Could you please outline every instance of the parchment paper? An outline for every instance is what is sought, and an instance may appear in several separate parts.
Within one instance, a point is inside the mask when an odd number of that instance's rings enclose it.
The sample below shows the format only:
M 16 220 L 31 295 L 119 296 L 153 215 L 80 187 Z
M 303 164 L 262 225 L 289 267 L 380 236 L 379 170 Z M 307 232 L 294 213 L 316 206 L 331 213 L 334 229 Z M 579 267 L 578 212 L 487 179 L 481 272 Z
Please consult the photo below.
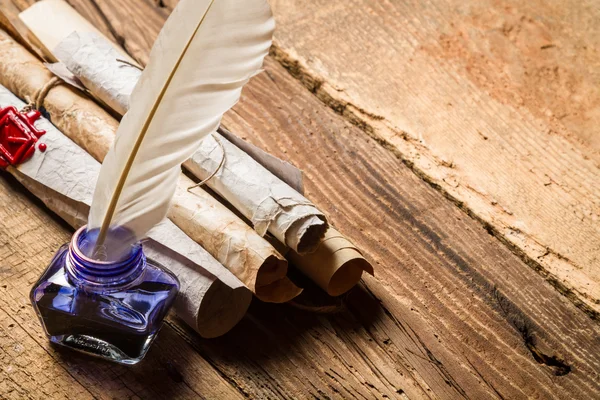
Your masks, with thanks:
M 183 166 L 202 181 L 219 168 L 223 153 L 217 139 L 225 150 L 225 160 L 218 173 L 206 184 L 228 201 L 247 218 L 251 221 L 258 234 L 262 236 L 269 232 L 280 241 L 298 253 L 308 253 L 314 251 L 328 226 L 325 216 L 307 199 L 222 136 L 216 134 L 217 138 L 207 137 L 198 150 Z M 141 74 L 139 70 L 117 61 L 117 52 L 111 43 L 94 33 L 81 33 L 75 32 L 58 44 L 53 54 L 96 96 L 122 115 L 129 105 L 129 96 Z M 265 160 L 270 160 L 262 155 Z
M 205 139 L 196 153 L 183 165 L 199 179 L 205 179 L 218 169 L 218 172 L 207 182 L 208 186 L 228 201 L 253 223 L 255 230 L 262 236 L 268 231 L 277 239 L 292 249 L 287 255 L 294 264 L 329 294 L 335 296 L 346 292 L 360 280 L 363 270 L 373 275 L 373 267 L 353 244 L 336 230 L 330 228 L 321 240 L 317 240 L 327 227 L 323 214 L 307 199 L 272 173 L 246 152 L 251 152 L 262 161 L 268 161 L 268 157 L 249 146 L 236 136 L 221 128 L 220 134 Z M 105 51 L 90 57 L 70 57 L 69 52 L 76 54 L 83 48 L 86 54 L 99 53 L 94 49 L 100 39 L 91 37 L 86 40 L 79 38 L 76 47 L 61 44 L 61 57 L 69 62 L 74 71 L 86 70 L 86 80 L 92 82 L 90 89 L 104 86 L 99 93 L 107 92 L 109 99 L 111 89 L 122 94 L 116 86 L 121 87 L 125 76 L 116 64 L 111 67 L 103 67 L 103 72 L 94 73 L 96 68 L 90 59 L 105 65 L 112 63 L 110 57 L 100 62 L 99 58 Z M 315 253 L 303 254 L 293 250 L 302 249 L 301 241 L 309 237 L 310 249 Z M 118 85 L 106 83 L 112 73 Z M 229 141 L 225 136 L 244 146 L 244 151 Z M 218 168 L 223 157 L 223 149 L 225 153 L 224 165 Z M 106 42 L 101 48 L 111 45 Z M 276 170 L 280 163 L 274 163 Z M 309 231 L 318 228 L 314 234 Z
M 359 249 L 354 245 L 338 231 L 330 227 L 314 253 L 301 256 L 291 251 L 287 255 L 293 264 L 331 296 L 338 296 L 350 290 L 361 278 L 363 271 L 374 275 L 373 267 L 363 256 Z
M 174 306 L 176 313 L 187 323 L 204 337 L 215 337 L 223 334 L 234 326 L 244 315 L 251 301 L 251 293 L 243 284 L 215 259 L 171 222 L 166 220 L 154 228 L 149 234 L 149 238 L 144 244 L 144 250 L 148 257 L 157 261 L 170 270 L 179 278 L 181 285 L 180 292 Z M 41 118 L 35 124 L 36 128 L 46 131 L 37 143 L 45 143 L 48 149 L 44 152 L 36 151 L 31 159 L 9 170 L 22 184 L 73 227 L 78 229 L 86 223 L 100 164 L 59 131 L 47 119 Z M 25 104 L 4 87 L 0 86 L 0 107 L 11 105 L 21 109 Z M 218 299 L 212 298 L 218 293 L 222 296 Z
M 78 14 L 68 3 L 62 0 L 44 0 L 35 3 L 24 11 L 19 14 L 19 18 L 29 29 L 27 39 L 35 43 L 37 47 L 41 48 L 44 54 L 46 60 L 55 62 L 57 61 L 52 51 L 57 45 L 74 31 L 82 33 L 92 32 L 98 35 L 102 36 L 101 32 L 85 19 Z M 136 63 L 124 50 L 118 49 L 120 57 L 132 63 Z
M 297 296 L 301 291 L 286 277 L 287 263 L 283 256 L 233 213 L 202 189 L 189 193 L 186 189 L 194 183 L 182 174 L 173 206 L 169 212 L 169 218 L 191 238 L 200 244 L 214 257 L 237 276 L 246 286 L 262 300 L 272 302 L 285 302 Z M 43 103 L 45 109 L 51 117 L 53 123 L 68 137 L 91 155 L 98 161 L 102 161 L 113 141 L 118 122 L 99 106 L 76 90 L 62 84 L 50 90 Z M 4 55 L 0 60 L 0 83 L 21 98 L 32 98 L 53 77 L 44 65 L 3 31 L 0 31 L 0 52 Z M 175 207 L 180 200 L 181 207 Z
M 93 32 L 73 32 L 57 45 L 53 53 L 68 70 L 81 81 L 83 85 L 106 104 L 122 116 L 129 109 L 129 98 L 141 74 L 141 70 L 118 60 L 122 59 L 116 47 L 106 39 Z

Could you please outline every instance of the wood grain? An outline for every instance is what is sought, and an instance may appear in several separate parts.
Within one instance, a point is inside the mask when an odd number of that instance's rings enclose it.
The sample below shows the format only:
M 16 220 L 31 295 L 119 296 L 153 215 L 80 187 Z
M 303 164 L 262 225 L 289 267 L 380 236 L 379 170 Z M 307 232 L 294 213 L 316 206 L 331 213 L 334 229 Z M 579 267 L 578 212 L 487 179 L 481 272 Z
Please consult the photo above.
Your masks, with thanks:
M 580 369 L 566 361 L 564 350 L 563 335 L 570 331 L 568 320 L 574 317 L 589 327 L 589 337 L 573 339 L 572 347 L 589 346 L 582 358 L 587 358 L 600 348 L 596 325 L 570 304 L 485 230 L 420 180 L 393 155 L 375 142 L 366 138 L 360 130 L 342 121 L 331 111 L 320 110 L 314 97 L 303 96 L 296 82 L 291 82 L 278 64 L 268 61 L 265 73 L 253 81 L 239 105 L 223 121 L 234 132 L 243 132 L 249 139 L 278 156 L 288 158 L 305 170 L 307 195 L 328 212 L 331 221 L 370 255 L 378 266 L 376 280 L 366 278 L 367 290 L 382 302 L 387 318 L 379 317 L 369 331 L 380 344 L 396 357 L 396 365 L 404 359 L 414 366 L 422 361 L 413 354 L 431 355 L 441 370 L 437 370 L 434 393 L 452 397 L 462 393 L 474 397 L 491 394 L 478 394 L 470 379 L 475 377 L 479 384 L 489 383 L 485 390 L 497 389 L 505 398 L 561 395 L 544 391 L 543 387 L 553 387 L 558 381 L 543 383 L 551 374 L 567 376 Z M 396 335 L 403 329 L 414 333 L 428 351 L 419 353 L 404 346 L 408 338 Z M 368 317 L 371 311 L 358 300 L 351 307 L 358 319 Z M 441 378 L 447 373 L 456 387 L 451 387 Z M 596 368 L 590 364 L 588 372 L 594 376 Z M 529 387 L 528 379 L 533 379 L 535 388 Z M 531 371 L 543 367 L 540 375 Z M 452 395 L 444 390 L 457 390 Z
M 247 317 L 230 334 L 216 340 L 202 340 L 177 320 L 168 321 L 150 355 L 168 363 L 183 356 L 197 357 L 177 370 L 187 384 L 196 375 L 194 390 L 210 390 L 200 375 L 212 367 L 237 391 L 249 398 L 540 398 L 594 398 L 600 396 L 600 328 L 479 224 L 417 176 L 391 151 L 326 106 L 296 80 L 273 57 L 266 61 L 266 72 L 252 80 L 239 103 L 224 119 L 225 126 L 280 157 L 290 160 L 305 171 L 307 195 L 328 215 L 335 226 L 354 240 L 377 265 L 377 278 L 369 278 L 347 297 L 339 314 L 317 315 L 288 306 L 254 303 Z M 142 61 L 160 26 L 151 26 L 131 37 L 119 30 L 126 20 L 134 25 L 164 17 L 164 8 L 157 9 L 151 1 L 131 0 L 123 8 L 117 0 L 96 0 L 98 10 L 112 10 L 107 20 L 127 49 L 138 49 Z M 0 224 L 0 241 L 19 249 L 36 242 L 30 237 L 11 234 Z M 49 222 L 43 211 L 32 206 L 28 216 L 8 226 L 30 223 L 38 229 Z M 46 249 L 49 255 L 69 234 L 55 228 Z M 16 186 L 12 181 L 0 195 L 0 205 L 12 203 Z M 96 394 L 112 390 L 107 378 L 97 373 Z M 133 374 L 139 387 L 146 385 L 160 393 L 151 377 Z M 22 318 L 34 332 L 41 332 L 32 314 Z M 8 298 L 17 298 L 30 314 L 24 289 Z M 11 276 L 22 268 L 23 258 L 9 262 Z M 83 357 L 75 359 L 78 368 L 91 368 L 95 363 Z M 35 368 L 24 365 L 15 368 L 19 373 L 35 375 Z M 308 287 L 304 301 L 314 301 L 319 292 Z M 57 388 L 67 387 L 69 376 L 57 377 Z M 0 336 L 0 352 L 10 351 L 10 344 Z M 155 368 L 151 357 L 140 366 L 150 369 Z M 85 369 L 76 377 L 83 379 L 95 371 Z M 140 397 L 155 397 L 156 393 L 144 392 Z M 182 392 L 177 395 L 184 398 L 194 393 Z M 32 387 L 21 392 L 30 396 Z M 48 346 L 42 338 L 37 346 Z M 18 314 L 11 308 L 6 315 Z M 64 357 L 71 362 L 71 352 Z
M 0 391 L 0 398 L 18 399 L 29 398 L 100 398 L 104 399 L 140 397 L 145 398 L 158 398 L 170 396 L 177 398 L 192 398 L 199 396 L 214 398 L 242 398 L 241 394 L 233 387 L 199 355 L 169 326 L 164 327 L 144 362 L 133 368 L 100 361 L 50 345 L 29 302 L 29 291 L 58 248 L 70 239 L 72 232 L 51 216 L 49 211 L 39 204 L 34 204 L 26 195 L 18 183 L 3 173 L 0 177 L 0 356 L 2 360 Z
M 600 141 L 600 9 L 594 0 L 561 2 L 498 0 L 371 1 L 367 0 L 331 1 L 272 0 L 278 25 L 272 54 L 325 103 L 373 137 L 385 143 L 419 175 L 484 224 L 560 290 L 597 316 L 600 309 Z

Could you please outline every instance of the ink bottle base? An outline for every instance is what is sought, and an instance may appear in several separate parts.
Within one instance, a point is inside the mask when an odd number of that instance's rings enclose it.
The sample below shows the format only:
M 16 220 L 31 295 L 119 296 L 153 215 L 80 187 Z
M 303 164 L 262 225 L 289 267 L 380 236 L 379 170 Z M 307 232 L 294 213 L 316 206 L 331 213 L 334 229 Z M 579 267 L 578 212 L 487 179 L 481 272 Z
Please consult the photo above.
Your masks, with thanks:
M 96 261 L 85 257 L 79 251 L 80 242 L 85 239 L 85 230 L 81 229 L 74 235 L 70 245 L 63 245 L 31 291 L 31 301 L 51 342 L 85 353 L 124 364 L 135 364 L 143 358 L 156 336 L 178 292 L 179 282 L 175 276 L 158 264 L 145 258 L 141 245 L 136 245 L 124 260 L 114 263 Z

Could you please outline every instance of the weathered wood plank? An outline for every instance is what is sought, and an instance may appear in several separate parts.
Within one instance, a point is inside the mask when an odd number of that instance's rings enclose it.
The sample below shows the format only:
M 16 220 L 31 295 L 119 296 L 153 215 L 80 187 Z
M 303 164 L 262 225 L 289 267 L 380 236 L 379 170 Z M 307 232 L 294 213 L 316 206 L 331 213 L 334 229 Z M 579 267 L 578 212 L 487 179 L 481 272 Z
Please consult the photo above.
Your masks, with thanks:
M 269 58 L 265 73 L 252 81 L 239 104 L 224 120 L 225 126 L 302 167 L 306 171 L 308 196 L 327 212 L 335 225 L 355 240 L 379 266 L 377 278 L 367 278 L 365 286 L 348 296 L 346 310 L 334 316 L 317 316 L 282 305 L 253 304 L 248 317 L 226 337 L 209 341 L 200 339 L 176 320 L 169 325 L 187 339 L 208 362 L 247 396 L 265 398 L 382 398 L 471 397 L 478 398 L 569 397 L 582 398 L 598 397 L 600 389 L 598 381 L 600 337 L 598 327 L 476 223 L 412 173 L 398 158 L 327 108 L 290 76 L 281 66 Z M 127 11 L 119 14 L 120 1 L 98 1 L 99 9 L 108 9 L 121 20 L 135 24 L 148 18 L 150 3 L 128 2 Z M 119 32 L 126 48 L 141 48 L 152 41 L 159 27 L 152 27 L 143 33 L 148 36 L 141 44 Z
M 364 138 L 361 131 L 345 123 L 298 86 L 275 62 L 267 61 L 267 73 L 253 81 L 242 101 L 223 121 L 236 132 L 243 132 L 266 148 L 299 164 L 307 171 L 309 195 L 328 211 L 334 223 L 356 238 L 382 266 L 382 285 L 368 280 L 368 289 L 385 302 L 389 314 L 378 307 L 368 311 L 364 308 L 365 295 L 350 303 L 354 315 L 333 319 L 334 336 L 326 335 L 322 317 L 316 325 L 320 340 L 308 339 L 278 360 L 272 360 L 265 348 L 241 352 L 255 341 L 251 328 L 235 330 L 218 353 L 203 341 L 198 344 L 228 377 L 234 376 L 240 387 L 255 387 L 276 378 L 279 395 L 311 392 L 311 388 L 289 369 L 289 364 L 302 366 L 302 376 L 314 384 L 332 384 L 317 373 L 311 376 L 316 360 L 326 360 L 318 366 L 323 372 L 332 367 L 329 358 L 338 353 L 340 361 L 350 359 L 354 368 L 363 363 L 358 380 L 352 370 L 334 369 L 345 382 L 339 387 L 349 393 L 364 392 L 364 377 L 382 375 L 386 380 L 373 384 L 382 394 L 391 388 L 385 381 L 413 396 L 421 397 L 429 389 L 438 396 L 451 397 L 466 393 L 488 395 L 498 388 L 509 396 L 545 393 L 550 373 L 585 382 L 597 367 L 592 352 L 598 348 L 597 327 L 565 302 L 535 275 L 478 226 L 420 181 L 392 155 Z M 274 320 L 271 309 L 265 306 L 265 311 L 253 313 L 280 348 L 286 349 L 305 324 L 287 326 Z M 587 350 L 568 356 L 569 348 L 564 341 L 568 331 L 561 323 L 545 321 L 565 321 L 573 318 L 589 329 L 584 335 L 568 339 Z M 254 366 L 248 371 L 259 378 L 258 383 L 238 377 L 239 364 L 232 368 L 220 361 L 223 354 L 242 354 Z M 152 42 L 160 27 L 147 25 L 140 33 L 148 36 L 143 42 L 122 32 L 126 47 L 140 49 Z M 131 22 L 147 20 L 151 11 L 138 2 L 132 2 L 119 18 Z M 380 370 L 378 365 L 406 365 L 417 390 L 398 378 L 398 371 Z M 111 1 L 97 1 L 98 9 L 111 9 L 113 16 L 120 13 L 118 3 Z M 343 332 L 358 323 L 362 325 L 357 338 Z M 414 310 L 428 310 L 427 315 L 411 318 Z M 379 318 L 370 323 L 366 318 L 379 309 Z M 403 346 L 390 352 L 388 339 Z M 333 355 L 322 349 L 322 340 L 333 350 Z M 539 298 L 547 299 L 547 306 L 534 303 Z M 374 349 L 370 341 L 374 337 L 381 340 Z M 496 365 L 488 365 L 490 351 Z M 353 191 L 354 184 L 360 186 L 363 191 Z M 278 317 L 285 320 L 288 309 Z M 355 353 L 368 355 L 361 360 Z M 406 303 L 397 300 L 400 293 Z M 257 369 L 255 362 L 264 358 Z
M 361 131 L 337 118 L 333 112 L 318 109 L 316 98 L 304 95 L 275 62 L 268 61 L 265 73 L 253 81 L 239 105 L 223 121 L 233 132 L 243 132 L 250 139 L 278 156 L 288 158 L 306 170 L 308 196 L 328 212 L 332 223 L 355 240 L 378 264 L 377 279 L 366 278 L 367 289 L 382 302 L 384 315 L 365 325 L 370 335 L 398 363 L 408 362 L 425 382 L 441 384 L 431 389 L 437 396 L 449 396 L 438 379 L 447 376 L 457 392 L 476 397 L 478 388 L 469 380 L 473 377 L 493 395 L 495 390 L 507 399 L 528 396 L 561 396 L 556 390 L 563 378 L 585 371 L 571 388 L 585 387 L 589 378 L 597 379 L 598 361 L 592 361 L 600 347 L 597 325 L 576 309 L 476 223 L 421 181 L 389 152 L 373 141 L 366 140 Z M 349 301 L 354 317 L 364 323 L 375 310 L 367 308 L 365 299 L 360 296 Z M 575 318 L 589 329 L 585 335 L 564 340 L 572 334 L 568 320 Z M 421 358 L 440 367 L 433 376 L 424 371 Z M 424 347 L 417 353 L 405 344 L 410 340 L 418 340 Z M 579 346 L 589 348 L 578 355 L 566 353 Z M 368 348 L 356 343 L 352 350 L 368 354 Z M 578 358 L 582 364 L 572 365 Z M 345 340 L 354 341 L 350 334 Z
M 560 2 L 504 0 L 469 1 L 439 0 L 424 2 L 413 0 L 373 2 L 368 0 L 330 1 L 272 0 L 278 24 L 273 51 L 275 57 L 329 106 L 396 152 L 413 170 L 481 221 L 560 290 L 597 317 L 600 306 L 600 92 L 600 9 L 595 1 Z
M 164 327 L 144 362 L 133 368 L 129 368 L 91 358 L 50 345 L 29 302 L 29 291 L 60 245 L 68 241 L 72 232 L 51 217 L 48 210 L 33 203 L 20 188 L 19 184 L 5 174 L 0 174 L 0 358 L 2 362 L 0 369 L 0 399 L 97 398 L 104 399 L 141 397 L 142 398 L 196 398 L 200 396 L 210 398 L 242 398 L 242 394 L 233 387 L 177 334 L 168 326 Z

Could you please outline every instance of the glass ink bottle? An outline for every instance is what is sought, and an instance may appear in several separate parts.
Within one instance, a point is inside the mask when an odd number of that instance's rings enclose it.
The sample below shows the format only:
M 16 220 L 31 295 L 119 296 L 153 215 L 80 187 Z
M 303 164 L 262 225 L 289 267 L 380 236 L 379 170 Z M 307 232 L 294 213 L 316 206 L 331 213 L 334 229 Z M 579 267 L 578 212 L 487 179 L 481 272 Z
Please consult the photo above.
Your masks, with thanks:
M 50 341 L 76 350 L 124 364 L 135 364 L 143 358 L 157 334 L 179 290 L 179 283 L 176 277 L 159 264 L 146 258 L 142 246 L 139 242 L 132 246 L 119 261 L 111 262 L 94 260 L 86 256 L 85 246 L 90 243 L 89 238 L 92 234 L 83 227 L 74 234 L 70 243 L 62 246 L 31 291 L 30 299 Z

